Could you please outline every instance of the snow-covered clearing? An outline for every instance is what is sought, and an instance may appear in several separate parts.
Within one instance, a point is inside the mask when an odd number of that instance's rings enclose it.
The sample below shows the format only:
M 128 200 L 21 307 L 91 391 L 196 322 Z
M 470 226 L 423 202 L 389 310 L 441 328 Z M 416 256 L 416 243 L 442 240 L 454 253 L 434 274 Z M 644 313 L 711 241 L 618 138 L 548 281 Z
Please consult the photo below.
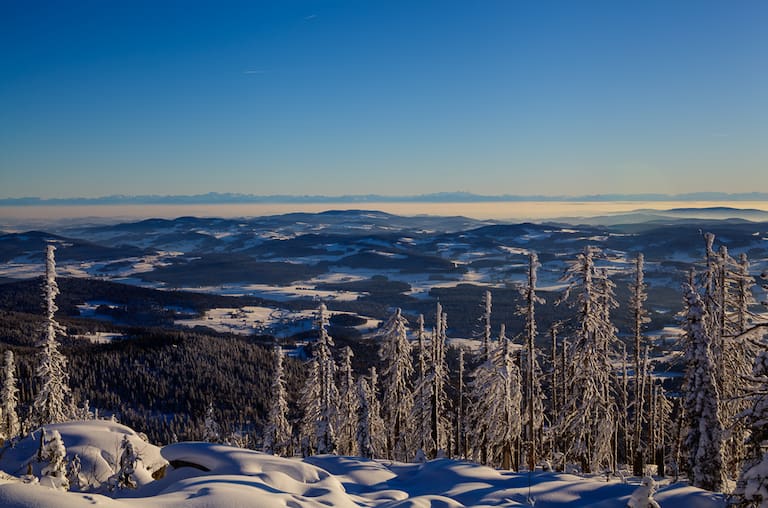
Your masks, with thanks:
M 300 332 L 312 330 L 315 326 L 317 310 L 293 311 L 268 307 L 246 306 L 241 308 L 217 308 L 206 311 L 203 317 L 177 320 L 174 323 L 188 327 L 205 326 L 223 333 L 233 333 L 241 335 L 250 335 L 256 333 L 271 334 L 280 337 L 287 337 Z M 367 322 L 355 328 L 366 334 L 379 326 L 380 321 L 362 316 Z
M 86 483 L 81 492 L 65 492 L 12 477 L 0 476 L 0 506 L 7 508 L 55 507 L 76 508 L 96 505 L 115 508 L 248 507 L 286 506 L 295 508 L 328 506 L 343 507 L 422 507 L 505 506 L 623 508 L 640 483 L 636 479 L 627 482 L 601 477 L 585 478 L 568 474 L 541 472 L 530 474 L 496 470 L 463 461 L 440 459 L 421 464 L 409 464 L 329 455 L 301 458 L 283 458 L 243 449 L 208 443 L 178 443 L 159 448 L 145 442 L 131 429 L 110 421 L 87 421 L 48 426 L 61 431 L 68 457 L 77 453 L 82 459 Z M 720 508 L 725 506 L 724 496 L 690 487 L 683 483 L 670 484 L 663 479 L 654 499 L 663 507 Z M 136 471 L 138 488 L 110 491 L 102 485 L 113 472 L 114 462 L 123 435 L 127 435 L 142 457 Z M 14 448 L 3 450 L 0 467 L 14 476 L 23 477 L 30 463 L 36 476 L 40 465 L 34 458 L 38 439 L 26 437 Z M 152 474 L 166 465 L 165 477 L 154 480 Z

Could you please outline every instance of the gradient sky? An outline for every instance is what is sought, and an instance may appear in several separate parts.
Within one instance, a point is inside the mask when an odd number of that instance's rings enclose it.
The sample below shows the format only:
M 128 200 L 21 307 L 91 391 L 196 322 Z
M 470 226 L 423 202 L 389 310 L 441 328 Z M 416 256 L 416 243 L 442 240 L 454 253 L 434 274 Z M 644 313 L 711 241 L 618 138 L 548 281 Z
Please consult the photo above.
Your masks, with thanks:
M 678 193 L 700 191 L 768 191 L 768 2 L 763 0 L 587 1 L 271 1 L 226 2 L 113 0 L 71 1 L 1 0 L 0 5 L 0 197 L 91 197 L 115 194 L 193 194 L 211 192 L 267 194 L 367 194 L 406 195 L 457 190 L 486 194 Z

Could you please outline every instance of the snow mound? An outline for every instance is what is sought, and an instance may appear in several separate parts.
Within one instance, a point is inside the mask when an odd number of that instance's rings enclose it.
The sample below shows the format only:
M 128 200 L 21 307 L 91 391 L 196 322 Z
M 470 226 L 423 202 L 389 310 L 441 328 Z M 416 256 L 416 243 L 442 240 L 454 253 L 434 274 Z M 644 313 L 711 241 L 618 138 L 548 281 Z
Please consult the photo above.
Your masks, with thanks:
M 160 453 L 160 448 L 149 443 L 129 427 L 107 420 L 86 420 L 47 425 L 43 428 L 49 433 L 55 430 L 61 434 L 68 462 L 77 454 L 80 458 L 82 475 L 85 483 L 82 490 L 88 490 L 100 487 L 113 475 L 119 462 L 123 437 L 127 436 L 140 458 L 140 467 L 136 467 L 136 479 L 139 486 L 153 482 L 152 474 L 163 468 L 166 464 Z M 41 428 L 11 446 L 7 443 L 0 454 L 0 469 L 14 476 L 25 476 L 30 466 L 34 475 L 39 476 L 45 464 L 37 461 L 37 454 L 40 441 Z
M 161 452 L 172 468 L 165 477 L 137 493 L 141 495 L 155 495 L 152 502 L 164 506 L 258 506 L 358 506 L 347 494 L 341 482 L 327 471 L 296 459 L 290 459 L 269 455 L 259 452 L 222 445 L 206 443 L 179 443 L 164 447 Z

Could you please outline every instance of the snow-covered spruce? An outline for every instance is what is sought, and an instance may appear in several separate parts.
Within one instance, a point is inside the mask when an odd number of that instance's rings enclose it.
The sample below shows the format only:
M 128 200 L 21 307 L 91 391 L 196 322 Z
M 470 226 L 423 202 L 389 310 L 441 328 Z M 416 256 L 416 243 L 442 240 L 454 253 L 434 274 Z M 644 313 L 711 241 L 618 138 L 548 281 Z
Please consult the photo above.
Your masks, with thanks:
M 58 430 L 44 431 L 43 439 L 44 443 L 42 454 L 42 459 L 47 463 L 43 468 L 41 472 L 43 476 L 41 483 L 56 489 L 65 490 L 69 490 L 69 481 L 67 477 L 67 473 L 66 450 L 61 435 Z
M 514 360 L 510 341 L 506 336 L 502 325 L 498 346 L 487 360 L 476 369 L 472 383 L 471 434 L 475 449 L 480 453 L 477 459 L 489 465 L 506 469 L 517 468 L 518 449 L 522 422 L 520 410 L 522 401 L 520 372 Z
M 645 308 L 644 304 L 647 299 L 647 285 L 644 279 L 644 255 L 641 253 L 636 256 L 635 265 L 634 280 L 630 287 L 631 294 L 630 299 L 630 308 L 632 313 L 634 345 L 633 350 L 634 379 L 633 414 L 633 427 L 631 447 L 633 466 L 633 473 L 638 476 L 644 474 L 645 452 L 640 448 L 643 442 L 642 435 L 645 424 L 644 398 L 646 382 L 644 374 L 647 370 L 642 360 L 642 354 L 645 347 L 643 339 L 643 326 L 651 321 Z
M 292 454 L 291 443 L 292 428 L 287 418 L 288 411 L 287 394 L 284 376 L 283 361 L 283 353 L 280 345 L 276 343 L 273 350 L 274 364 L 274 370 L 272 380 L 270 403 L 264 433 L 264 452 L 272 454 L 285 456 Z
M 382 375 L 383 379 L 382 386 L 384 411 L 382 416 L 386 426 L 387 440 L 387 457 L 395 460 L 408 461 L 413 444 L 411 415 L 413 406 L 413 394 L 410 380 L 413 374 L 413 369 L 410 344 L 407 338 L 407 322 L 401 313 L 400 309 L 396 309 L 392 316 L 386 321 L 380 332 L 380 346 L 379 355 L 384 364 Z
M 740 416 L 751 431 L 746 450 L 746 457 L 736 487 L 730 500 L 729 505 L 736 507 L 768 507 L 768 454 L 765 450 L 768 445 L 768 351 L 762 351 L 755 359 L 751 378 L 750 394 L 748 398 L 749 406 Z
M 545 301 L 536 295 L 537 271 L 540 266 L 536 252 L 529 252 L 529 258 L 527 284 L 521 289 L 524 303 L 518 309 L 518 314 L 524 317 L 525 323 L 523 358 L 522 366 L 524 371 L 523 382 L 523 416 L 524 436 L 528 470 L 535 470 L 541 444 L 544 420 L 544 396 L 541 385 L 542 372 L 538 362 L 535 343 L 537 335 L 537 330 L 535 314 L 535 306 Z
M 446 390 L 449 383 L 449 375 L 446 356 L 447 340 L 447 313 L 442 310 L 442 307 L 438 301 L 436 308 L 436 324 L 431 343 L 431 379 L 432 395 L 430 404 L 431 408 L 431 428 L 433 449 L 429 450 L 428 457 L 433 458 L 448 453 L 451 429 L 447 415 L 448 401 Z
M 20 431 L 20 425 L 17 413 L 18 397 L 18 389 L 16 385 L 15 370 L 15 364 L 13 352 L 9 349 L 5 353 L 3 368 L 2 390 L 0 393 L 0 438 L 7 440 L 12 439 L 18 436 Z
M 357 443 L 358 417 L 359 403 L 358 388 L 355 381 L 352 365 L 353 352 L 349 346 L 343 349 L 342 364 L 340 370 L 339 397 L 339 406 L 336 426 L 337 430 L 338 450 L 339 454 L 353 456 L 358 455 Z
M 427 343 L 423 315 L 419 315 L 417 325 L 417 367 L 412 416 L 414 427 L 415 444 L 418 448 L 417 452 L 425 456 L 427 451 L 434 449 L 434 443 L 432 439 L 432 385 L 433 377 L 430 369 L 432 352 Z
M 359 397 L 358 410 L 358 428 L 356 439 L 359 451 L 362 457 L 369 458 L 386 456 L 386 433 L 384 423 L 382 419 L 378 393 L 378 377 L 375 367 L 370 367 L 368 381 L 364 376 L 360 376 L 358 382 L 358 393 Z
M 214 443 L 221 442 L 221 429 L 219 424 L 215 417 L 213 403 L 209 402 L 206 411 L 204 423 L 204 430 L 203 441 Z
M 686 367 L 683 400 L 687 426 L 684 443 L 687 454 L 687 471 L 693 485 L 710 491 L 720 491 L 723 485 L 722 426 L 718 412 L 719 395 L 715 385 L 715 374 L 709 336 L 706 327 L 707 318 L 704 304 L 693 282 L 693 274 L 688 282 L 684 286 L 685 324 L 685 357 Z
M 67 421 L 72 415 L 73 410 L 70 398 L 69 376 L 67 369 L 67 362 L 65 356 L 60 352 L 57 337 L 63 331 L 63 327 L 55 320 L 54 315 L 58 309 L 55 303 L 59 290 L 56 282 L 55 247 L 49 244 L 46 251 L 46 268 L 43 289 L 45 308 L 45 331 L 40 353 L 36 374 L 40 382 L 39 390 L 33 403 L 31 419 L 34 426 Z
M 121 444 L 121 452 L 118 465 L 119 467 L 114 476 L 110 479 L 109 483 L 110 489 L 134 489 L 138 486 L 135 476 L 137 466 L 139 458 L 134 448 L 133 443 L 129 440 L 127 435 L 124 435 Z
M 310 363 L 310 371 L 301 393 L 299 404 L 303 411 L 300 433 L 302 442 L 302 452 L 306 455 L 314 452 L 323 454 L 336 452 L 337 442 L 335 425 L 337 420 L 338 402 L 338 389 L 336 385 L 336 367 L 331 348 L 335 344 L 327 331 L 328 321 L 326 306 L 322 303 L 318 306 L 317 319 L 318 338 L 314 348 L 314 356 Z
M 600 254 L 599 249 L 587 246 L 570 265 L 564 278 L 568 285 L 562 300 L 567 300 L 575 293 L 575 306 L 577 310 L 578 327 L 570 349 L 569 358 L 571 376 L 569 380 L 570 392 L 557 423 L 559 434 L 565 445 L 565 452 L 580 463 L 583 472 L 596 472 L 606 467 L 613 469 L 613 446 L 615 426 L 615 413 L 611 359 L 613 343 L 616 339 L 616 331 L 609 319 L 611 310 L 617 306 L 613 294 L 613 285 L 605 273 L 595 267 L 595 257 Z

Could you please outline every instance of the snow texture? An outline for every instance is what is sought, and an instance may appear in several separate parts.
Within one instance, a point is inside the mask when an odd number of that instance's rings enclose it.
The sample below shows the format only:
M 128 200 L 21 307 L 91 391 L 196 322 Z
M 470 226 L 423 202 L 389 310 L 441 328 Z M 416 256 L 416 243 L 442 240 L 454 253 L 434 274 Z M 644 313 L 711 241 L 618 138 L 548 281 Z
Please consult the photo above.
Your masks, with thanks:
M 347 507 L 399 507 L 530 506 L 529 497 L 539 508 L 562 507 L 624 508 L 636 496 L 638 484 L 553 473 L 518 474 L 464 462 L 440 459 L 420 464 L 408 464 L 329 455 L 314 456 L 306 459 L 276 457 L 258 452 L 216 444 L 198 442 L 172 444 L 161 449 L 163 459 L 179 467 L 168 466 L 166 477 L 107 495 L 81 492 L 61 492 L 39 484 L 27 484 L 10 477 L 0 477 L 0 506 L 11 508 L 49 507 L 78 508 L 96 505 L 111 508 L 195 508 L 288 506 L 297 508 L 326 506 Z M 661 487 L 654 496 L 659 505 L 693 508 L 725 508 L 724 497 L 678 483 Z M 63 440 L 84 439 L 92 430 L 96 439 L 79 443 L 100 452 L 107 451 L 97 447 L 112 442 L 104 437 L 125 434 L 133 442 L 136 435 L 123 426 L 108 422 L 86 422 L 61 425 Z

